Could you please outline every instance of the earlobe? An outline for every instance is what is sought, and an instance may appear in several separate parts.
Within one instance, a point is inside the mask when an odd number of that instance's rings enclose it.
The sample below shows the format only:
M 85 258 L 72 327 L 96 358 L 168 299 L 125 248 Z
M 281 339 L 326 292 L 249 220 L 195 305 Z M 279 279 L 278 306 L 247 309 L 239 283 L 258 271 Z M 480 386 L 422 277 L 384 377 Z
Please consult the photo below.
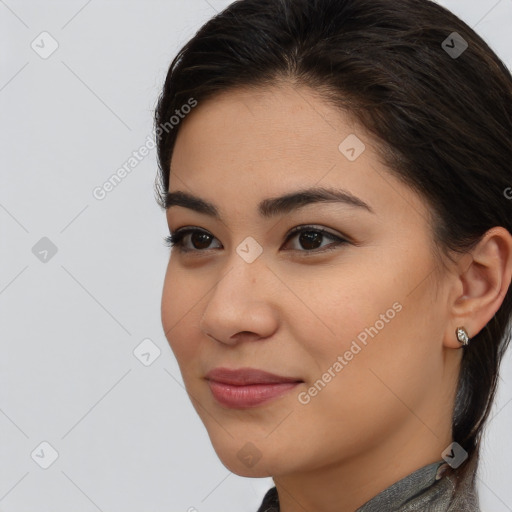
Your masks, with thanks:
M 494 227 L 486 232 L 480 241 L 468 254 L 471 258 L 468 266 L 468 259 L 464 258 L 460 259 L 458 287 L 462 284 L 462 290 L 452 303 L 452 315 L 453 323 L 446 328 L 445 345 L 451 348 L 458 348 L 462 347 L 479 333 L 492 318 L 499 309 L 511 285 L 512 275 L 512 236 L 504 227 Z

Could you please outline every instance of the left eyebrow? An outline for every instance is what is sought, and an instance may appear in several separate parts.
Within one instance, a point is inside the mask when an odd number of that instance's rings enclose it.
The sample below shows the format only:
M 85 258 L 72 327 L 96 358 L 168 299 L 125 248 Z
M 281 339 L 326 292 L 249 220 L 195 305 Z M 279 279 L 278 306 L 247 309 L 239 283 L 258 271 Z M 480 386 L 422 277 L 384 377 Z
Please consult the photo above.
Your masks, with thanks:
M 265 218 L 271 218 L 280 215 L 286 214 L 310 204 L 319 203 L 342 203 L 354 207 L 364 209 L 373 214 L 375 214 L 374 210 L 364 201 L 346 190 L 329 188 L 323 187 L 300 190 L 281 196 L 273 198 L 268 198 L 261 201 L 258 206 L 258 211 L 261 216 Z M 221 217 L 218 208 L 212 203 L 194 195 L 182 191 L 166 192 L 164 203 L 166 211 L 173 206 L 180 206 L 213 217 L 221 221 Z

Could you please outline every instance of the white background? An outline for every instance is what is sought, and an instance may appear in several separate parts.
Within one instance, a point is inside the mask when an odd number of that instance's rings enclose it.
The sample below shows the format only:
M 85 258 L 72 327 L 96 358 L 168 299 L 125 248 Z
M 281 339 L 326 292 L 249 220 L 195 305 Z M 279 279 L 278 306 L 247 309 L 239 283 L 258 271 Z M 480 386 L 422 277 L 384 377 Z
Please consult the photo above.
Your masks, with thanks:
M 187 511 L 191 506 L 200 512 L 255 512 L 272 480 L 243 478 L 231 473 L 220 463 L 182 385 L 182 380 L 160 324 L 160 299 L 168 251 L 161 241 L 166 232 L 165 216 L 154 200 L 153 185 L 156 174 L 156 152 L 154 148 L 104 200 L 94 199 L 92 190 L 102 184 L 145 143 L 152 130 L 152 110 L 172 57 L 206 20 L 231 2 L 224 0 L 107 1 L 93 0 L 54 1 L 0 0 L 0 109 L 1 135 L 0 230 L 0 509 L 4 512 Z M 479 483 L 482 512 L 512 512 L 511 470 L 512 360 L 509 354 L 503 366 L 498 398 L 485 438 Z M 481 34 L 512 68 L 512 0 L 451 0 L 442 2 Z M 162 353 L 150 366 L 144 366 L 132 352 L 147 337 Z M 45 60 L 30 47 L 45 30 L 58 42 L 58 49 Z M 31 251 L 42 237 L 49 237 L 58 252 L 44 264 Z M 36 464 L 44 440 L 58 452 L 58 459 L 46 470 Z

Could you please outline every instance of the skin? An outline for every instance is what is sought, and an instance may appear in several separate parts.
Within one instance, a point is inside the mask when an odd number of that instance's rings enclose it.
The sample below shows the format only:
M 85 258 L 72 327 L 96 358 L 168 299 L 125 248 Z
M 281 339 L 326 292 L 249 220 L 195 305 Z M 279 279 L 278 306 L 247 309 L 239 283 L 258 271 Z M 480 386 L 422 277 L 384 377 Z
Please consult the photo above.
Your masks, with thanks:
M 512 237 L 503 227 L 492 228 L 473 251 L 443 266 L 435 257 L 426 201 L 394 177 L 380 161 L 372 138 L 357 122 L 317 97 L 312 90 L 283 83 L 271 88 L 231 90 L 201 104 L 182 122 L 171 164 L 169 191 L 186 191 L 216 204 L 223 221 L 178 205 L 167 209 L 168 228 L 197 227 L 212 235 L 209 244 L 186 237 L 184 243 L 194 254 L 171 250 L 162 297 L 162 324 L 182 373 L 186 389 L 222 463 L 235 474 L 248 477 L 272 476 L 278 491 L 282 511 L 352 512 L 396 481 L 427 464 L 441 460 L 441 454 L 451 442 L 451 418 L 462 349 L 455 336 L 455 328 L 463 325 L 473 338 L 499 309 L 510 283 L 512 271 Z M 251 367 L 304 380 L 293 391 L 252 409 L 229 409 L 215 401 L 203 376 L 218 365 L 230 368 Z M 370 205 L 374 213 L 342 203 L 315 203 L 277 218 L 263 219 L 256 209 L 260 201 L 312 186 L 326 186 L 347 190 Z M 298 394 L 307 391 L 350 347 L 357 335 L 374 324 L 397 302 L 402 307 L 354 357 L 308 404 L 299 403 Z M 298 234 L 287 240 L 290 229 L 307 223 L 350 241 L 327 252 L 320 252 L 334 241 L 319 234 L 317 249 L 302 243 Z M 352 163 L 337 148 L 349 134 L 356 134 L 367 147 Z M 235 250 L 250 235 L 264 251 L 250 264 Z M 262 457 L 251 467 L 236 455 L 242 449 Z

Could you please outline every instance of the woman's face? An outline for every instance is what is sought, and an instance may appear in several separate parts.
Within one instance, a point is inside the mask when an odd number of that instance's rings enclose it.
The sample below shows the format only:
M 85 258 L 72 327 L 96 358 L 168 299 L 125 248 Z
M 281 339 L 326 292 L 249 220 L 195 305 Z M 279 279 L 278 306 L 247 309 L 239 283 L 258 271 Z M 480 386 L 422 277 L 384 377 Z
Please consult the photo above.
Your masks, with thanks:
M 390 174 L 379 160 L 369 135 L 356 123 L 315 96 L 312 90 L 285 85 L 275 88 L 230 91 L 198 105 L 181 125 L 172 160 L 169 191 L 189 194 L 213 205 L 219 215 L 176 204 L 166 210 L 170 231 L 188 226 L 203 233 L 183 236 L 183 253 L 177 245 L 172 249 L 163 289 L 162 320 L 165 333 L 179 364 L 188 393 L 222 462 L 233 472 L 246 476 L 280 475 L 358 459 L 376 467 L 392 460 L 398 465 L 402 454 L 433 453 L 436 461 L 449 443 L 456 372 L 462 350 L 446 350 L 443 344 L 456 330 L 448 316 L 449 280 L 436 277 L 427 205 L 420 197 Z M 205 375 L 218 366 L 230 369 L 253 368 L 297 380 L 296 384 L 237 388 L 208 382 Z M 319 187 L 352 196 L 350 200 L 319 201 L 314 195 L 303 201 L 274 201 L 280 197 Z M 302 234 L 289 231 L 307 225 Z M 267 392 L 274 397 L 258 401 Z

